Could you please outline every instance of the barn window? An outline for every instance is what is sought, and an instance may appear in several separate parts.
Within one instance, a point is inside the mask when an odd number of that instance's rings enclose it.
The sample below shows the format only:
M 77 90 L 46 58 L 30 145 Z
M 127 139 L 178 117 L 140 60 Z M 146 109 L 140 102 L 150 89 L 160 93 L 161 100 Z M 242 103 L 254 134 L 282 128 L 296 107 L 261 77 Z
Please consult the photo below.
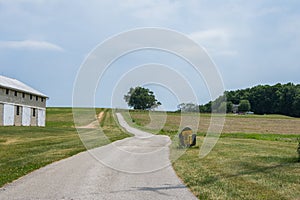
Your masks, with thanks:
M 34 118 L 36 115 L 36 110 L 37 109 L 33 108 L 33 114 L 32 112 Z
M 45 101 L 44 100 L 43 96 L 41 99 L 41 102 Z
M 15 90 L 14 95 L 17 96 L 17 91 L 16 92 Z
M 6 89 L 6 95 L 10 94 L 9 93 L 9 89 Z
M 20 115 L 20 106 L 17 106 L 16 113 L 16 115 Z
M 22 97 L 25 98 L 25 93 L 22 93 Z
M 33 97 L 31 93 L 30 95 L 30 99 L 31 101 Z
M 38 101 L 38 96 L 36 96 L 36 101 Z

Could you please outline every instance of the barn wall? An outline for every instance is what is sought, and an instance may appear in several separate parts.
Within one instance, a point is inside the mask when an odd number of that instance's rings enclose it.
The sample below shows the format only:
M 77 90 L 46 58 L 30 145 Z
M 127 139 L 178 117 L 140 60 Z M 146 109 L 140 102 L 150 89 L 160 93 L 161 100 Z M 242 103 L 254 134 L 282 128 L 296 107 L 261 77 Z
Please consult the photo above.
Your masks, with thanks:
M 22 92 L 11 90 L 9 90 L 9 94 L 6 94 L 6 89 L 4 88 L 0 88 L 0 102 L 5 102 L 17 104 L 26 105 L 36 107 L 46 108 L 46 98 L 43 98 L 43 101 L 42 98 L 43 97 L 38 97 L 35 95 L 31 95 L 27 93 L 24 93 L 24 98 Z M 17 94 L 17 96 L 15 96 L 15 91 Z
M 44 109 L 38 109 L 38 126 L 45 126 L 45 118 L 46 114 Z
M 21 126 L 22 124 L 22 107 L 20 106 L 15 106 L 14 109 L 15 110 L 14 113 L 14 125 L 17 126 Z M 19 112 L 18 114 L 18 110 L 19 108 Z
M 14 105 L 6 104 L 4 104 L 4 116 L 3 125 L 6 126 L 13 126 L 14 124 Z
M 4 105 L 5 104 L 0 103 L 0 126 L 3 126 L 3 111 L 4 107 L 3 109 Z
M 29 107 L 23 106 L 22 111 L 22 126 L 30 126 L 31 120 L 31 108 Z
M 21 92 L 22 91 L 17 91 L 9 89 L 9 94 L 6 93 L 6 88 L 0 87 L 0 126 L 45 126 L 45 122 L 46 114 L 45 110 L 46 106 L 46 98 Z M 19 115 L 17 115 L 17 108 L 19 105 Z M 33 109 L 35 109 L 35 116 L 33 116 Z
M 34 108 L 31 108 L 31 120 L 30 125 L 33 126 L 37 126 L 37 121 L 38 113 L 38 109 Z M 34 111 L 35 109 L 35 116 L 33 115 Z

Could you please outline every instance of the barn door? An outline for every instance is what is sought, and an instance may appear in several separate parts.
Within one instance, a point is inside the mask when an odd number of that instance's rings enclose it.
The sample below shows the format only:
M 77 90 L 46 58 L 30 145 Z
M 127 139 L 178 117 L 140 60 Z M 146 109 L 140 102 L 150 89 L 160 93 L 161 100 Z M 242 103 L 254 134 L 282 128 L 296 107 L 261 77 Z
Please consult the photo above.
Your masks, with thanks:
M 14 112 L 15 114 L 14 108 L 15 106 L 14 105 L 4 104 L 3 115 L 3 125 L 6 126 L 13 126 L 14 124 Z
M 25 107 L 24 105 L 23 109 L 22 120 L 22 126 L 30 126 L 31 118 L 31 108 L 29 107 Z
M 38 109 L 38 126 L 45 126 L 45 110 L 42 109 Z

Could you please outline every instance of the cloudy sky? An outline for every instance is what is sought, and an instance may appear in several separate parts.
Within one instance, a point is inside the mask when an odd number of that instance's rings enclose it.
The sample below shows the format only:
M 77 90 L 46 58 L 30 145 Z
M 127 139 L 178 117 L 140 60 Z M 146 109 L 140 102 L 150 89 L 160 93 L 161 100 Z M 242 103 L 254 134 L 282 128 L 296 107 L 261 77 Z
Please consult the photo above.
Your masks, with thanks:
M 273 84 L 279 82 L 284 83 L 289 82 L 300 83 L 300 0 L 255 0 L 251 1 L 239 0 L 189 0 L 185 1 L 169 0 L 76 0 L 72 1 L 64 0 L 0 0 L 0 74 L 20 80 L 50 96 L 48 106 L 72 106 L 72 99 L 73 85 L 78 71 L 84 60 L 97 45 L 113 35 L 132 29 L 144 27 L 158 27 L 171 29 L 186 35 L 204 47 L 218 68 L 224 82 L 225 89 L 229 90 L 249 87 L 259 84 Z M 118 65 L 129 65 L 133 59 L 142 61 L 136 64 L 156 62 L 159 57 L 158 53 L 144 52 L 143 55 L 132 55 Z M 163 93 L 161 89 L 157 89 L 157 94 L 167 109 L 175 109 L 177 102 L 170 100 L 171 91 Z M 196 91 L 200 101 L 197 103 L 205 103 L 209 99 L 204 93 Z M 109 106 L 109 101 L 100 101 L 97 106 Z M 156 86 L 151 86 L 154 91 Z M 172 65 L 176 59 L 172 59 Z M 171 58 L 167 56 L 162 59 Z M 151 58 L 156 58 L 153 62 Z

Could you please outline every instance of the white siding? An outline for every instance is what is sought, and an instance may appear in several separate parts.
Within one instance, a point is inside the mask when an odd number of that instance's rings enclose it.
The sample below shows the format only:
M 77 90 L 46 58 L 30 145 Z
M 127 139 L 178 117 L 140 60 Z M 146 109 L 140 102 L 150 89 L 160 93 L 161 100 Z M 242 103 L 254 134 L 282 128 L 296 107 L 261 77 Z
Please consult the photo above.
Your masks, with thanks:
M 31 108 L 29 107 L 25 107 L 24 105 L 23 109 L 22 118 L 22 126 L 30 126 L 31 118 Z
M 38 109 L 38 116 L 37 114 L 38 120 L 38 126 L 45 126 L 45 110 L 41 109 Z
M 4 104 L 3 120 L 3 125 L 6 126 L 13 126 L 14 124 L 14 105 Z

